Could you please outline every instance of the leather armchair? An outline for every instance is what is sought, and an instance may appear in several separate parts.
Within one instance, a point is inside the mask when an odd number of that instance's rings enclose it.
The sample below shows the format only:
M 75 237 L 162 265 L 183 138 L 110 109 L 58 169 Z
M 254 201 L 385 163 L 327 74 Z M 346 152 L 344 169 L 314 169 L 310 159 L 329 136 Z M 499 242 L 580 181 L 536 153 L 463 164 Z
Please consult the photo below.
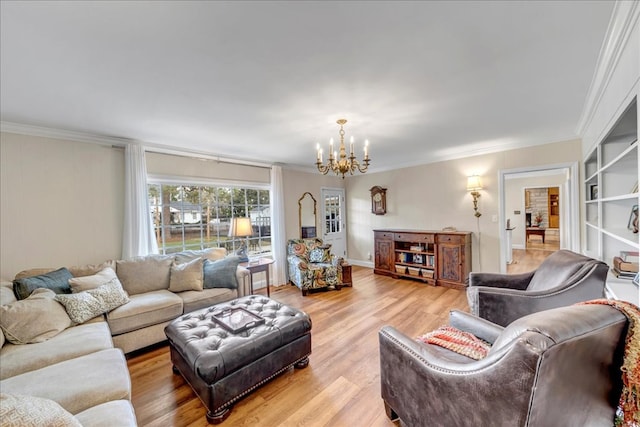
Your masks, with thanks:
M 324 245 L 321 239 L 314 238 L 312 239 L 289 239 L 287 246 L 287 258 L 289 281 L 301 289 L 303 295 L 307 295 L 309 290 L 320 289 L 340 289 L 342 282 L 342 274 L 341 259 L 330 253 L 330 245 Z
M 388 325 L 379 330 L 380 354 L 381 392 L 387 414 L 391 419 L 400 418 L 402 425 L 410 427 L 518 426 L 536 427 L 559 426 L 612 426 L 621 388 L 621 366 L 628 319 L 616 309 L 605 305 L 581 305 L 558 308 L 525 316 L 505 328 L 469 314 L 453 311 L 450 315 L 450 324 L 493 343 L 487 357 L 477 361 L 435 345 L 425 344 L 405 335 Z
M 515 320 L 528 314 L 553 308 L 570 305 L 575 303 L 604 297 L 604 292 L 608 267 L 605 263 L 583 255 L 566 250 L 559 250 L 547 257 L 539 267 L 532 272 L 512 275 L 474 272 L 470 274 L 467 296 L 471 313 L 502 326 L 506 326 Z

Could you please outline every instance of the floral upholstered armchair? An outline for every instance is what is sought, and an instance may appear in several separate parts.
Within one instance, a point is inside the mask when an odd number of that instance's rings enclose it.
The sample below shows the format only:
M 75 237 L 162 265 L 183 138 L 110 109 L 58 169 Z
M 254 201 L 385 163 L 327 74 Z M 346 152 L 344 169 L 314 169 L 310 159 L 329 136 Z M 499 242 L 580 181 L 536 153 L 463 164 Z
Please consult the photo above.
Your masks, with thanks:
M 301 289 L 303 295 L 307 295 L 309 290 L 318 289 L 340 289 L 342 282 L 342 270 L 341 265 L 342 259 L 335 256 L 330 253 L 330 245 L 324 245 L 321 239 L 289 239 L 287 247 L 287 258 L 289 279 L 291 283 L 295 285 Z

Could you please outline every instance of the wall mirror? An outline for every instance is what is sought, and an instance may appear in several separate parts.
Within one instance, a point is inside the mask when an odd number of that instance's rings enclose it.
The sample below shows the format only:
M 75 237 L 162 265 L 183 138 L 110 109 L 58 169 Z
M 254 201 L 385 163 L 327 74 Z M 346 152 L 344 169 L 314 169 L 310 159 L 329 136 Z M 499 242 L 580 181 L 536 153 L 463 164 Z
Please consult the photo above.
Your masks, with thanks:
M 309 192 L 305 192 L 298 201 L 299 209 L 299 218 L 300 234 L 301 238 L 312 238 L 317 236 L 316 231 L 316 199 Z

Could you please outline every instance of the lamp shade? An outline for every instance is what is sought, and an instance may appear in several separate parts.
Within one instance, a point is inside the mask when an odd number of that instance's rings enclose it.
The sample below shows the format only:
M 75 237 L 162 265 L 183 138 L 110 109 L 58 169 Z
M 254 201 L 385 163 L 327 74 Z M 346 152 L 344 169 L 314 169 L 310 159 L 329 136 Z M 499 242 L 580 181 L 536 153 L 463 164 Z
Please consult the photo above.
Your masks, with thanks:
M 480 177 L 477 175 L 472 175 L 474 176 L 469 176 L 467 179 L 467 191 L 477 191 L 482 189 L 482 186 L 480 181 Z
M 252 235 L 253 231 L 251 223 L 251 219 L 246 217 L 241 217 L 237 218 L 233 218 L 232 217 L 228 237 L 247 237 Z

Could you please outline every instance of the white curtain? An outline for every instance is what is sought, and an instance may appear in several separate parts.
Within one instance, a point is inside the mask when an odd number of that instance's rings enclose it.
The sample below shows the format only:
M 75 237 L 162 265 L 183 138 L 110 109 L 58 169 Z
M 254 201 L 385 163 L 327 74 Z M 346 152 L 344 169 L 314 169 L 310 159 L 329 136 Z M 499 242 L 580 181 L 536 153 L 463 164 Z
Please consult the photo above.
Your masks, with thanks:
M 271 167 L 271 194 L 270 198 L 271 210 L 271 239 L 273 256 L 275 261 L 274 268 L 274 285 L 281 285 L 286 283 L 286 269 L 287 265 L 286 256 L 286 244 L 284 210 L 284 201 L 282 167 L 275 165 Z
M 154 236 L 148 198 L 146 163 L 144 147 L 138 143 L 128 143 L 125 149 L 125 195 L 124 206 L 125 210 L 124 221 L 122 259 L 158 253 L 158 247 Z

